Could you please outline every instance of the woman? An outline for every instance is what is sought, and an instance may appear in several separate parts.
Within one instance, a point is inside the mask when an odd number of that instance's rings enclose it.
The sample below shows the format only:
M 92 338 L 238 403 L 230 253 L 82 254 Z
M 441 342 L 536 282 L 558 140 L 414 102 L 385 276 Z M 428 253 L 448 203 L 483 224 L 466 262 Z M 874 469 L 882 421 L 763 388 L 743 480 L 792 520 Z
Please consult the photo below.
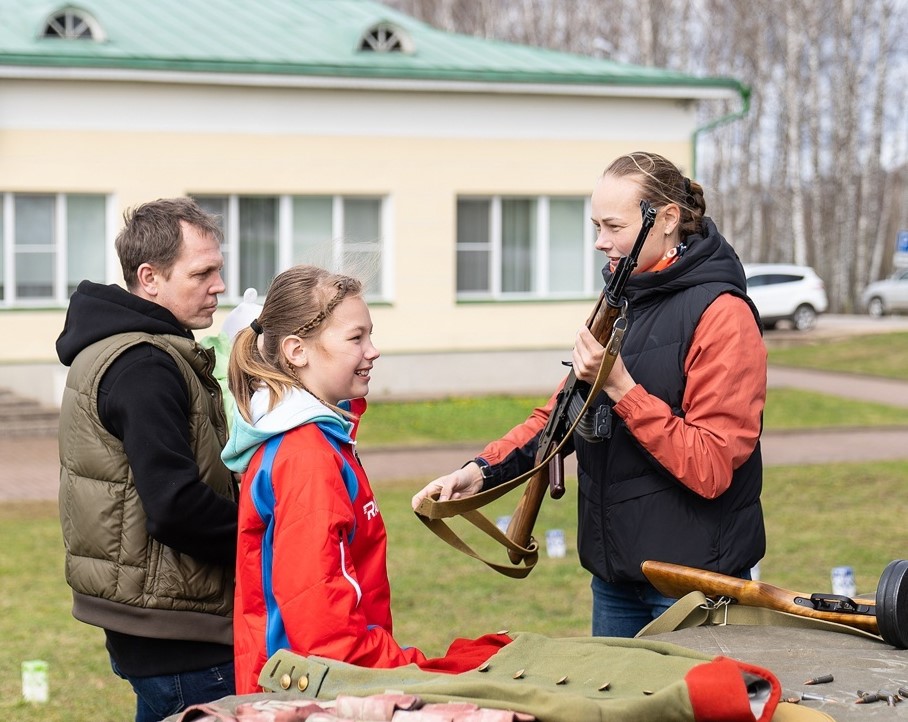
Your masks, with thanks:
M 619 355 L 593 407 L 606 422 L 588 439 L 575 432 L 572 442 L 578 461 L 579 493 L 578 551 L 582 565 L 592 573 L 592 629 L 595 636 L 631 637 L 674 602 L 648 584 L 639 567 L 647 559 L 677 563 L 746 578 L 766 549 L 761 505 L 762 463 L 759 445 L 766 388 L 766 355 L 758 313 L 746 295 L 745 275 L 736 254 L 706 215 L 703 189 L 662 156 L 637 151 L 617 158 L 602 174 L 591 196 L 592 220 L 597 232 L 596 247 L 608 257 L 603 274 L 607 283 L 621 258 L 629 253 L 641 225 L 640 200 L 647 200 L 658 212 L 625 290 L 630 324 Z M 549 402 L 459 470 L 433 481 L 413 497 L 414 510 L 428 494 L 442 500 L 471 495 L 530 469 L 538 439 L 556 399 L 554 394 Z M 603 355 L 603 348 L 585 327 L 578 332 L 572 358 L 575 375 L 593 383 Z

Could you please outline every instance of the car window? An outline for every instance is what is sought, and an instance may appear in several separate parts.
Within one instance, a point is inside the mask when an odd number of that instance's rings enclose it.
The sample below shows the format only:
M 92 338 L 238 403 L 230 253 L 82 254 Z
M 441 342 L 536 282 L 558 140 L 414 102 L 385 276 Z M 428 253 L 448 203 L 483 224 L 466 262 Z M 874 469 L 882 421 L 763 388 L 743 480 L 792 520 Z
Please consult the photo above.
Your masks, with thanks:
M 796 282 L 803 280 L 803 276 L 792 274 L 773 273 L 775 274 L 763 274 L 755 275 L 747 279 L 747 284 L 748 288 Z

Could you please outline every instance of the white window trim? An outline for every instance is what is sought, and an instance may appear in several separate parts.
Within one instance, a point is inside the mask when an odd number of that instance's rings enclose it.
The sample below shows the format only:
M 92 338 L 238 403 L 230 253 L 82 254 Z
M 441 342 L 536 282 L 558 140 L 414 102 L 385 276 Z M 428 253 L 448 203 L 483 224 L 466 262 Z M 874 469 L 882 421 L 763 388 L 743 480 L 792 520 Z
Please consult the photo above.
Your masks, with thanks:
M 380 232 L 383 236 L 376 243 L 380 250 L 381 264 L 380 272 L 382 293 L 369 297 L 369 302 L 389 302 L 394 298 L 393 269 L 393 252 L 391 206 L 389 196 L 378 194 L 312 194 L 253 194 L 256 197 L 276 198 L 278 203 L 277 250 L 277 273 L 293 266 L 293 202 L 294 198 L 320 197 L 331 198 L 332 229 L 331 246 L 331 260 L 333 267 L 340 268 L 342 263 L 345 237 L 344 220 L 344 199 L 366 198 L 380 201 Z M 222 301 L 228 305 L 239 303 L 246 289 L 240 287 L 239 250 L 239 203 L 241 197 L 252 197 L 245 194 L 234 194 L 199 192 L 189 192 L 192 197 L 227 198 L 226 222 L 224 229 L 224 244 L 227 254 L 224 276 L 227 287 L 235 292 L 223 294 Z M 262 296 L 264 289 L 256 289 Z
M 595 240 L 589 219 L 591 214 L 591 201 L 587 196 L 583 200 L 583 245 L 582 290 L 575 292 L 551 292 L 549 284 L 550 258 L 550 241 L 548 231 L 550 216 L 550 201 L 554 198 L 568 198 L 579 200 L 578 196 L 538 195 L 506 195 L 485 196 L 469 194 L 457 196 L 456 200 L 488 201 L 490 205 L 489 224 L 489 291 L 456 291 L 456 301 L 549 301 L 593 298 L 601 292 L 603 285 L 598 273 L 601 263 L 597 266 L 597 252 L 594 247 Z M 502 240 L 502 200 L 506 199 L 531 200 L 536 202 L 536 230 L 534 264 L 535 291 L 523 293 L 504 293 L 501 286 Z M 471 244 L 458 245 L 455 232 L 455 253 Z
M 69 304 L 68 273 L 68 261 L 69 245 L 67 221 L 67 196 L 84 194 L 80 193 L 56 193 L 36 191 L 21 192 L 2 191 L 0 197 L 3 207 L 3 274 L 4 296 L 0 301 L 0 309 L 63 307 Z M 15 197 L 32 195 L 49 196 L 54 199 L 54 228 L 53 251 L 55 255 L 52 279 L 53 295 L 41 298 L 18 298 L 15 269 L 17 247 L 15 241 Z M 89 279 L 102 283 L 112 283 L 122 277 L 114 246 L 115 234 L 113 230 L 117 221 L 115 198 L 111 194 L 95 193 L 104 198 L 105 208 L 104 279 Z

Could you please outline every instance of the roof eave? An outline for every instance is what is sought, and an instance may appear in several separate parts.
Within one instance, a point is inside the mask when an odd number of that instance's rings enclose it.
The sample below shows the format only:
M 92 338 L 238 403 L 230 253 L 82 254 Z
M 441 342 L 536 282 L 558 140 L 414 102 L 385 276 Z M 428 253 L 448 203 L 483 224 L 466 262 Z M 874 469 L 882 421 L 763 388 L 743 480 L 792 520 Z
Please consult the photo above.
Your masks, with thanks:
M 462 71 L 433 69 L 423 73 L 424 77 L 412 77 L 416 73 L 364 75 L 361 68 L 333 68 L 327 73 L 319 66 L 320 73 L 301 68 L 299 72 L 275 71 L 186 70 L 166 67 L 152 68 L 97 67 L 70 65 L 51 66 L 11 62 L 0 58 L 0 78 L 48 80 L 77 80 L 232 86 L 431 92 L 552 95 L 689 99 L 726 99 L 740 96 L 746 86 L 731 78 L 662 78 L 574 75 L 561 76 L 542 73 L 466 73 Z

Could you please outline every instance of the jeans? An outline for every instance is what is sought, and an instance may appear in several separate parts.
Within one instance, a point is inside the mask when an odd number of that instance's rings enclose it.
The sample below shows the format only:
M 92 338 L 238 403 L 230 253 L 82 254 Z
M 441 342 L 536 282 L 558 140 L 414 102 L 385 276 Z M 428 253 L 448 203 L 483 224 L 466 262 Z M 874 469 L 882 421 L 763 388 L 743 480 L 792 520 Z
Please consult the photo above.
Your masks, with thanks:
M 130 683 L 137 696 L 137 706 L 135 722 L 158 722 L 164 718 L 177 713 L 192 705 L 210 702 L 235 693 L 234 666 L 232 662 L 206 669 L 180 673 L 146 677 L 127 676 L 120 671 L 111 659 L 112 669 L 116 674 Z
M 593 575 L 591 586 L 593 598 L 592 619 L 592 635 L 596 636 L 632 638 L 648 623 L 663 613 L 678 600 L 674 598 L 663 596 L 651 584 L 644 582 L 607 582 Z M 750 569 L 734 576 L 744 579 L 751 579 Z

